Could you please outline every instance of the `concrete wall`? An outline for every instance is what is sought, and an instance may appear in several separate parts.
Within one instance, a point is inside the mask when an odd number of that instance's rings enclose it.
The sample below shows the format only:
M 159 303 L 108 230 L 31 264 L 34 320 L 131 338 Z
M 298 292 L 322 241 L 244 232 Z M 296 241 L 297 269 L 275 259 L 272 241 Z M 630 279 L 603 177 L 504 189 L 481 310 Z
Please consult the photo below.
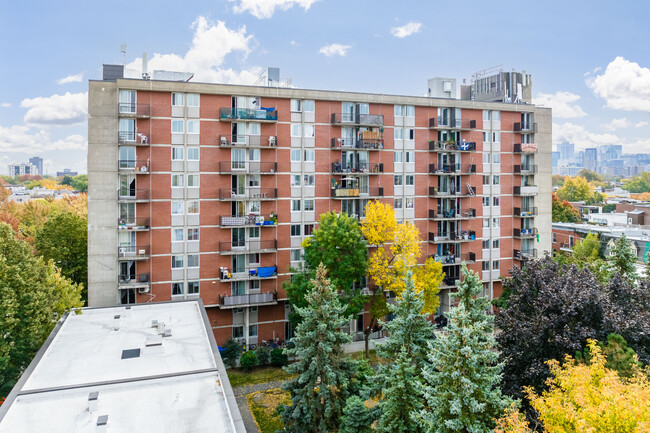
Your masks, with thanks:
M 535 141 L 537 145 L 537 153 L 535 157 L 538 168 L 538 174 L 534 177 L 539 191 L 535 201 L 538 211 L 538 215 L 535 219 L 535 226 L 539 232 L 539 243 L 535 241 L 538 257 L 542 257 L 545 251 L 552 252 L 552 241 L 551 237 L 552 227 L 552 116 L 551 109 L 545 108 L 536 108 L 534 111 L 534 121 L 538 123 L 538 131 L 535 135 Z

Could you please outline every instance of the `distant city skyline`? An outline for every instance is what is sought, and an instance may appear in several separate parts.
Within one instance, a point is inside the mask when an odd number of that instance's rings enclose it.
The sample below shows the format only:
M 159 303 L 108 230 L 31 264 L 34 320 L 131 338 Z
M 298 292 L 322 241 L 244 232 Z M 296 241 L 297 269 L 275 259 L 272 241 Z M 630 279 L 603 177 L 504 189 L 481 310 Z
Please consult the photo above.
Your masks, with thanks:
M 386 2 L 327 0 L 217 0 L 193 2 L 179 9 L 176 4 L 161 2 L 153 9 L 148 2 L 129 3 L 129 20 L 119 8 L 104 8 L 97 4 L 4 2 L 0 7 L 0 15 L 7 18 L 0 29 L 0 46 L 10 67 L 0 68 L 0 166 L 4 172 L 12 161 L 27 161 L 35 152 L 43 156 L 44 171 L 52 173 L 65 167 L 85 174 L 87 154 L 87 79 L 99 79 L 101 63 L 126 63 L 128 67 L 140 70 L 142 52 L 148 51 L 150 68 L 194 72 L 194 81 L 252 84 L 266 66 L 275 66 L 299 88 L 331 89 L 392 94 L 424 95 L 429 77 L 454 77 L 459 85 L 477 71 L 502 64 L 504 70 L 526 71 L 532 75 L 532 102 L 553 108 L 553 143 L 574 142 L 576 151 L 605 144 L 622 144 L 624 152 L 650 152 L 650 47 L 644 43 L 650 36 L 645 20 L 650 5 L 640 2 L 625 2 L 617 8 L 600 8 L 578 2 L 521 3 L 512 1 L 488 6 L 481 2 L 431 4 L 423 1 L 400 3 Z M 455 17 L 461 12 L 482 17 L 460 31 L 449 32 L 440 27 L 440 17 Z M 453 46 L 463 54 L 451 62 L 438 47 Z M 616 26 L 617 32 L 603 31 L 604 26 Z M 127 43 L 125 56 L 119 51 L 122 43 Z

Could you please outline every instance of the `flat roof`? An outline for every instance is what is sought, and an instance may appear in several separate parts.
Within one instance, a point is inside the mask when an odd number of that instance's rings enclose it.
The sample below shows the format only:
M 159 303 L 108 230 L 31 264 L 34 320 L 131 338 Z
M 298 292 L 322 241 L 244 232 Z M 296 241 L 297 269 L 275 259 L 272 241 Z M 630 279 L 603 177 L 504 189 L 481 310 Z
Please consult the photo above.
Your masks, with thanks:
M 167 432 L 245 432 L 243 424 L 201 300 L 140 304 L 129 306 L 81 309 L 81 314 L 69 314 L 57 326 L 0 409 L 0 433 L 19 432 L 97 432 L 97 421 L 104 415 L 108 416 L 108 431 Z M 89 395 L 98 392 L 96 410 L 89 405 Z

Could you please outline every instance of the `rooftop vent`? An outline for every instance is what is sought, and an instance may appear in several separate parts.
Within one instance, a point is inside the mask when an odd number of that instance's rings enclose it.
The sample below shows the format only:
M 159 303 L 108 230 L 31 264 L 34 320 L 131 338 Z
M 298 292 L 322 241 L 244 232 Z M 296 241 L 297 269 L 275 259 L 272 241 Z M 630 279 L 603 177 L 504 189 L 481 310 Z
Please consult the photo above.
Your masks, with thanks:
M 98 417 L 97 422 L 97 432 L 100 433 L 105 433 L 107 430 L 108 415 L 102 415 Z
M 149 354 L 162 353 L 163 351 L 163 337 L 159 335 L 149 336 L 146 341 L 145 348 L 145 354 Z
M 113 327 L 114 331 L 119 331 L 120 327 L 120 315 L 115 315 L 114 318 L 114 323 Z
M 88 397 L 88 409 L 91 413 L 97 410 L 98 396 L 99 392 L 91 392 Z
M 138 349 L 131 349 L 123 350 L 122 352 L 121 359 L 125 359 L 136 358 L 140 357 L 141 348 L 136 348 Z

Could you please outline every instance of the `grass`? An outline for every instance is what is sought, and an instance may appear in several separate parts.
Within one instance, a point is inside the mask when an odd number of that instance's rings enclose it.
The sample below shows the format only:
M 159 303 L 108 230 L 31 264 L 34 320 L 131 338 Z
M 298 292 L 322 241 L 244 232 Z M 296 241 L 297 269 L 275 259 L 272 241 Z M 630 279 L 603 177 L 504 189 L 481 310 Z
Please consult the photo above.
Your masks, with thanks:
M 234 369 L 232 368 L 227 370 L 229 380 L 232 387 L 264 383 L 277 380 L 285 380 L 293 377 L 279 367 L 265 366 L 267 367 L 259 367 L 245 373 L 242 369 Z
M 280 404 L 287 405 L 291 403 L 289 393 L 278 388 L 269 390 L 255 392 L 247 396 L 247 402 L 250 410 L 261 433 L 274 433 L 279 430 L 284 430 L 284 426 L 281 420 L 281 416 L 277 413 L 277 409 Z
M 376 349 L 371 349 L 369 352 L 369 358 L 368 360 L 371 365 L 376 365 L 381 362 L 379 358 L 376 353 Z M 361 352 L 355 352 L 350 354 L 350 357 L 355 360 L 358 360 L 365 359 L 365 355 L 364 351 L 359 351 Z

